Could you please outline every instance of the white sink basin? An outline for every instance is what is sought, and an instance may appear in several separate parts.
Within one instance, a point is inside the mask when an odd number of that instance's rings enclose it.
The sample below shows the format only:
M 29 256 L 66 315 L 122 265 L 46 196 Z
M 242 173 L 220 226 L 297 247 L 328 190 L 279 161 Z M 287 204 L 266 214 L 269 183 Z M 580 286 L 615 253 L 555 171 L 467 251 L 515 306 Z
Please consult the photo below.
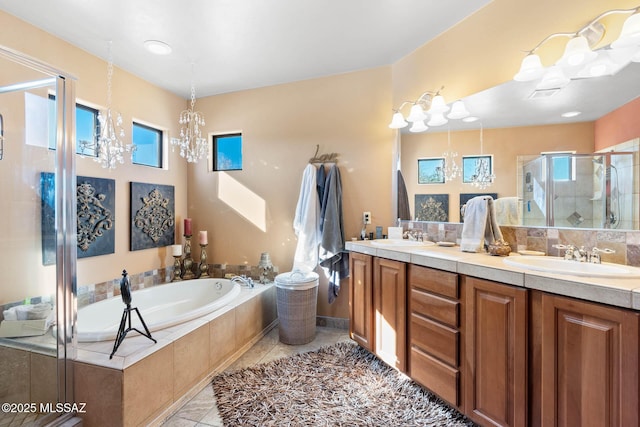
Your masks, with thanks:
M 595 264 L 584 262 L 569 261 L 562 258 L 541 256 L 512 256 L 503 258 L 504 263 L 514 266 L 530 270 L 569 275 L 609 278 L 636 278 L 640 277 L 640 269 L 623 265 L 610 263 Z
M 372 240 L 371 243 L 373 245 L 383 247 L 418 247 L 431 246 L 436 243 L 429 241 L 418 241 L 403 239 L 378 239 L 376 240 Z

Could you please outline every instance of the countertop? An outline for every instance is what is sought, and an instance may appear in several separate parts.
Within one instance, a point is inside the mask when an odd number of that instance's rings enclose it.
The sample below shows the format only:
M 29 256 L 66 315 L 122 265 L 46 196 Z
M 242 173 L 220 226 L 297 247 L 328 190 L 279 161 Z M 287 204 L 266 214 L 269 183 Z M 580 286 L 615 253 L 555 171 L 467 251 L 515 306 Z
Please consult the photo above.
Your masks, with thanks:
M 462 252 L 459 246 L 445 247 L 434 245 L 426 245 L 416 242 L 416 246 L 386 247 L 377 246 L 370 241 L 351 241 L 346 243 L 346 250 L 452 272 L 508 284 L 615 306 L 640 310 L 640 278 L 611 278 L 591 277 L 533 271 L 506 264 L 503 257 L 493 256 L 486 253 L 474 253 Z M 521 256 L 513 253 L 509 256 Z

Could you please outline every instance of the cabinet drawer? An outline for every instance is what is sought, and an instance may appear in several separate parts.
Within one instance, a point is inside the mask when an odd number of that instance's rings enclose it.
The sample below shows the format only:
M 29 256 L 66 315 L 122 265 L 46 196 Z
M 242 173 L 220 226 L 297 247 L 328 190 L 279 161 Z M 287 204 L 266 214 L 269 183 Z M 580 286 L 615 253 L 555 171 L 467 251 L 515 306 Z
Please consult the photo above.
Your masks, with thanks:
M 411 321 L 410 330 L 411 338 L 410 343 L 421 348 L 426 352 L 448 364 L 454 367 L 458 367 L 459 353 L 459 331 L 440 324 L 411 312 Z
M 410 265 L 409 282 L 410 286 L 421 289 L 452 298 L 457 299 L 459 295 L 458 280 L 458 274 L 447 272 L 429 268 L 415 265 Z
M 418 349 L 412 346 L 410 354 L 411 359 L 410 366 L 410 377 L 456 407 L 460 404 L 459 397 L 459 371 L 446 365 Z
M 410 310 L 422 315 L 439 321 L 454 328 L 459 326 L 459 302 L 448 299 L 414 288 L 410 294 Z

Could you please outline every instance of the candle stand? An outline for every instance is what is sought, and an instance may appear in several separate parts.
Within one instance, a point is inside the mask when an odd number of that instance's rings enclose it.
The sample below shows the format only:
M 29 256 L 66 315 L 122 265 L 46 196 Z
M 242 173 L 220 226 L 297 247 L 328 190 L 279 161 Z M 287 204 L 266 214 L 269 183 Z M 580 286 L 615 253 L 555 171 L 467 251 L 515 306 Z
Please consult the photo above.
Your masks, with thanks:
M 189 279 L 195 278 L 195 273 L 194 275 L 193 268 L 194 264 L 191 255 L 191 235 L 185 235 L 184 253 L 183 266 L 183 270 L 182 279 L 188 280 Z
M 207 262 L 207 255 L 206 250 L 207 244 L 200 244 L 201 249 L 200 260 L 199 268 L 200 272 L 200 276 L 198 277 L 203 278 L 210 277 L 208 272 L 209 268 L 209 266 Z
M 181 260 L 180 262 L 181 256 L 179 255 L 174 255 L 174 266 L 172 282 L 182 281 L 181 280 L 182 271 Z

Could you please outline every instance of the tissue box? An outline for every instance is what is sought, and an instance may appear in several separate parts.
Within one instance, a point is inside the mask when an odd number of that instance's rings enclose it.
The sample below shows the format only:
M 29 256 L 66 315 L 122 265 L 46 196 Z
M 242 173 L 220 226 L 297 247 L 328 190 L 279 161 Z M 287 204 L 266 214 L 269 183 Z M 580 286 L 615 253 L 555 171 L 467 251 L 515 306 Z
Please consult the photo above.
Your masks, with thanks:
M 403 228 L 401 227 L 388 227 L 388 238 L 391 239 L 403 239 Z
M 0 324 L 0 337 L 4 337 L 9 338 L 44 335 L 48 331 L 54 320 L 54 314 L 52 311 L 46 319 L 28 320 L 3 320 Z

